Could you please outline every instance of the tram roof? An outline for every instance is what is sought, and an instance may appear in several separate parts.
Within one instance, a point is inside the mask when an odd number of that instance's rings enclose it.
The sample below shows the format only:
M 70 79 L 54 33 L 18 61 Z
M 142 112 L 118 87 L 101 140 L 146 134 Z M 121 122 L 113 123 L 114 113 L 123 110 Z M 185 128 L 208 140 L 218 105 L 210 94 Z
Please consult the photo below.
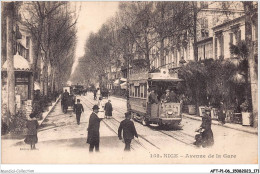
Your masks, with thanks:
M 161 69 L 161 71 L 160 72 L 152 73 L 142 72 L 144 73 L 131 74 L 130 77 L 130 81 L 159 81 L 172 82 L 176 82 L 183 81 L 183 79 L 179 79 L 177 73 L 168 73 L 170 72 L 166 69 Z

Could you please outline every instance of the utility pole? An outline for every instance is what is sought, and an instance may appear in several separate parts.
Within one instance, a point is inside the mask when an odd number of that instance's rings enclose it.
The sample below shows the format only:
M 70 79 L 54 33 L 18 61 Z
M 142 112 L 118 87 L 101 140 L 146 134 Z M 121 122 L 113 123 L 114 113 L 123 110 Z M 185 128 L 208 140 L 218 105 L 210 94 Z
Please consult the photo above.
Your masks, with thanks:
M 8 95 L 7 108 L 7 113 L 9 118 L 7 122 L 8 127 L 10 124 L 10 117 L 15 115 L 15 83 L 14 64 L 14 37 L 13 39 L 14 33 L 13 29 L 14 23 L 14 15 L 15 11 L 14 2 L 9 2 L 7 5 L 7 17 L 6 21 L 7 25 L 7 91 Z

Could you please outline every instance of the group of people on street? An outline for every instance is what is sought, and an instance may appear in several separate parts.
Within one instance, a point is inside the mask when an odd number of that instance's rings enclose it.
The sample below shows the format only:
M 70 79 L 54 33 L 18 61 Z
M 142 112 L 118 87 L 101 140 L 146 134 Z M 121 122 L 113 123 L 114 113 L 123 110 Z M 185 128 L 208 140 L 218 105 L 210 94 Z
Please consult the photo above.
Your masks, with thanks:
M 100 135 L 99 131 L 100 127 L 100 123 L 103 118 L 111 118 L 113 109 L 110 99 L 103 107 L 102 97 L 100 97 L 98 105 L 93 105 L 93 111 L 90 116 L 88 128 L 87 143 L 90 144 L 89 148 L 89 152 L 93 152 L 94 148 L 98 153 L 99 149 Z M 198 146 L 207 147 L 214 145 L 214 140 L 213 133 L 211 127 L 211 121 L 210 108 L 206 107 L 205 109 L 205 113 L 202 119 L 202 123 L 200 127 L 196 132 L 198 133 L 195 137 L 194 145 Z M 123 132 L 123 137 L 125 145 L 124 151 L 130 151 L 130 146 L 131 142 L 134 137 L 138 138 L 138 135 L 134 125 L 133 121 L 131 121 L 131 113 L 126 111 L 125 116 L 125 120 L 121 121 L 118 129 L 118 137 L 120 141 L 122 138 L 122 130 Z M 34 113 L 32 113 L 27 121 L 26 125 L 27 129 L 27 135 L 24 141 L 25 143 L 30 145 L 32 149 L 36 149 L 35 145 L 38 141 L 37 132 L 39 125 Z M 77 103 L 74 106 L 74 111 L 76 115 L 76 119 L 78 126 L 80 123 L 80 119 L 81 115 L 84 111 L 83 105 L 80 103 L 80 99 L 77 99 Z M 166 94 L 161 97 L 163 102 L 167 102 L 172 101 L 177 99 L 176 95 L 170 94 L 170 90 L 166 90 Z M 151 89 L 151 92 L 149 96 L 149 101 L 151 104 L 158 103 L 157 95 L 155 93 L 154 89 Z M 66 89 L 62 96 L 63 104 L 63 110 L 66 106 L 66 100 L 69 94 Z M 105 112 L 105 117 L 100 117 L 99 113 L 100 109 Z
M 99 109 L 100 109 L 98 105 L 94 105 L 92 109 L 93 109 L 93 111 L 90 116 L 89 121 L 89 125 L 87 130 L 88 132 L 87 141 L 86 143 L 90 144 L 89 148 L 89 152 L 93 152 L 94 149 L 94 147 L 96 152 L 99 152 L 100 135 L 99 131 L 100 127 L 100 123 L 103 118 L 99 118 L 98 115 Z M 125 151 L 130 151 L 130 147 L 131 141 L 134 137 L 134 136 L 138 138 L 138 135 L 135 128 L 134 123 L 130 120 L 131 116 L 132 115 L 128 112 L 126 113 L 125 114 L 125 120 L 122 121 L 118 129 L 118 137 L 121 141 L 122 137 L 122 129 L 123 131 L 123 136 L 125 144 Z

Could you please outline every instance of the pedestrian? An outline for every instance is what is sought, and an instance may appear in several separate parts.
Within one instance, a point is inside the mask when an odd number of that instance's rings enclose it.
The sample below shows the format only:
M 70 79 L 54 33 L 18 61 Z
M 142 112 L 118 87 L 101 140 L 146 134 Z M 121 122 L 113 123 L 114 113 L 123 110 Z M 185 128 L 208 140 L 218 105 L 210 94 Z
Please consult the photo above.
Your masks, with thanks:
M 224 107 L 224 104 L 222 100 L 220 103 L 220 108 L 218 118 L 219 122 L 223 125 L 225 124 L 226 114 Z
M 26 126 L 27 130 L 27 134 L 25 139 L 24 141 L 25 143 L 30 145 L 31 147 L 31 149 L 36 149 L 35 145 L 38 141 L 37 132 L 37 130 L 39 126 L 38 122 L 35 117 L 36 115 L 35 113 L 31 113 L 29 117 L 31 118 L 27 120 Z
M 90 115 L 88 128 L 87 130 L 88 132 L 87 143 L 90 144 L 89 148 L 89 152 L 93 152 L 94 147 L 96 152 L 100 151 L 99 150 L 100 135 L 99 130 L 100 126 L 100 122 L 102 119 L 98 117 L 99 108 L 98 105 L 94 105 L 92 109 L 93 109 L 93 111 L 91 115 Z
M 97 90 L 95 88 L 93 92 L 94 96 L 94 100 L 96 100 L 97 96 Z
M 98 103 L 99 109 L 99 113 L 98 114 L 99 118 L 105 118 L 105 113 L 104 106 L 105 108 L 104 102 L 102 97 L 100 95 Z
M 112 116 L 113 106 L 112 108 L 111 100 L 107 100 L 109 101 L 106 103 L 104 108 L 105 112 L 105 118 L 111 118 Z
M 77 105 L 76 103 L 74 107 L 74 111 L 76 114 L 76 118 L 78 126 L 80 123 L 80 121 L 81 113 L 85 111 L 84 110 L 83 106 L 80 102 L 80 99 L 77 99 Z
M 62 96 L 62 100 L 63 110 L 64 113 L 67 113 L 68 106 L 69 94 L 65 88 L 65 91 Z
M 137 139 L 138 137 L 138 135 L 135 128 L 133 121 L 130 120 L 131 116 L 131 114 L 131 113 L 129 112 L 125 113 L 125 120 L 121 121 L 118 131 L 118 136 L 121 141 L 122 137 L 121 134 L 123 129 L 123 135 L 125 146 L 124 151 L 130 151 L 130 147 L 131 141 L 134 137 L 134 135 Z
M 213 133 L 211 127 L 211 121 L 210 108 L 206 107 L 205 109 L 205 113 L 202 118 L 202 123 L 199 129 L 195 131 L 199 133 L 200 134 L 195 135 L 195 140 L 196 140 L 193 144 L 197 146 L 198 147 L 202 146 L 203 147 L 208 147 L 213 145 L 214 143 L 214 138 Z

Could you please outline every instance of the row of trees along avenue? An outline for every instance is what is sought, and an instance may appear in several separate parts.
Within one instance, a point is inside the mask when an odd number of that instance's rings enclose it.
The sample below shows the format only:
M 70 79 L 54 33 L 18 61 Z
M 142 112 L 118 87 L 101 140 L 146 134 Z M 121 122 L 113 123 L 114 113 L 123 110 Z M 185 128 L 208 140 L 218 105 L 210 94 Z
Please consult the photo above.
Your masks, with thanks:
M 97 33 L 92 33 L 86 41 L 85 50 L 85 55 L 80 59 L 81 65 L 85 64 L 87 68 L 76 70 L 73 78 L 76 79 L 81 76 L 82 71 L 86 71 L 86 78 L 90 79 L 103 75 L 108 68 L 111 73 L 111 65 L 120 67 L 122 61 L 126 65 L 128 61 L 131 65 L 134 59 L 141 59 L 146 60 L 142 68 L 151 69 L 151 60 L 155 57 L 160 57 L 161 65 L 165 60 L 165 53 L 173 47 L 180 47 L 186 45 L 188 39 L 191 39 L 193 44 L 193 53 L 194 61 L 200 64 L 198 58 L 197 35 L 198 14 L 204 7 L 198 6 L 198 2 L 150 2 L 120 2 L 118 13 L 106 22 Z M 250 88 L 247 94 L 250 94 L 252 100 L 249 101 L 252 105 L 254 124 L 257 128 L 257 69 L 253 51 L 252 33 L 251 29 L 254 21 L 252 19 L 257 12 L 252 2 L 241 2 L 241 6 L 244 10 L 246 18 L 246 44 L 249 53 L 246 60 L 248 61 L 249 69 L 247 77 L 250 77 Z M 201 104 L 200 99 L 201 92 L 200 89 L 202 84 L 197 83 L 190 88 L 196 89 L 192 94 L 197 107 Z M 223 11 L 223 15 L 229 15 L 229 8 L 235 2 L 218 2 Z M 209 101 L 210 92 L 215 92 L 212 90 L 205 91 L 205 98 Z M 214 83 L 221 83 L 226 81 L 222 80 L 215 80 Z M 157 47 L 156 52 L 151 54 L 153 47 Z M 218 97 L 224 96 L 227 91 L 223 91 Z M 228 68 L 232 65 L 226 64 L 221 68 Z M 195 66 L 196 72 L 200 71 L 199 66 Z M 209 71 L 208 66 L 201 70 Z M 215 68 L 222 64 L 217 62 Z M 216 89 L 218 90 L 224 89 L 224 86 Z M 211 66 L 215 65 L 210 63 L 206 64 Z M 99 81 L 101 86 L 104 81 Z M 186 85 L 192 84 L 187 81 Z M 194 66 L 188 63 L 187 66 Z M 212 1 L 208 3 L 217 3 Z M 183 69 L 188 68 L 186 65 Z M 167 38 L 168 42 L 165 42 Z M 202 73 L 207 75 L 208 73 Z M 223 73 L 217 73 L 221 75 Z
M 60 89 L 62 85 L 66 83 L 71 73 L 71 69 L 74 61 L 76 38 L 76 34 L 77 10 L 76 6 L 69 2 L 42 2 L 35 1 L 29 2 L 7 2 L 3 3 L 2 16 L 8 16 L 7 25 L 9 29 L 14 26 L 21 25 L 25 28 L 32 41 L 32 54 L 33 60 L 30 62 L 33 75 L 31 82 L 31 87 L 34 83 L 34 79 L 42 73 L 40 80 L 41 91 L 44 96 L 47 96 Z M 8 68 L 8 77 L 14 74 L 13 63 L 13 58 L 15 47 L 13 43 L 16 42 L 15 38 L 11 36 L 7 43 L 11 43 L 9 47 L 5 49 L 11 54 L 7 54 Z M 11 116 L 15 115 L 15 91 L 9 88 L 8 93 L 9 93 L 8 97 L 9 105 L 7 109 Z M 15 82 L 14 77 L 6 79 L 10 86 L 15 86 Z M 31 90 L 31 95 L 29 98 L 33 100 L 34 88 L 32 86 Z M 11 34 L 7 32 L 7 36 L 10 36 Z

